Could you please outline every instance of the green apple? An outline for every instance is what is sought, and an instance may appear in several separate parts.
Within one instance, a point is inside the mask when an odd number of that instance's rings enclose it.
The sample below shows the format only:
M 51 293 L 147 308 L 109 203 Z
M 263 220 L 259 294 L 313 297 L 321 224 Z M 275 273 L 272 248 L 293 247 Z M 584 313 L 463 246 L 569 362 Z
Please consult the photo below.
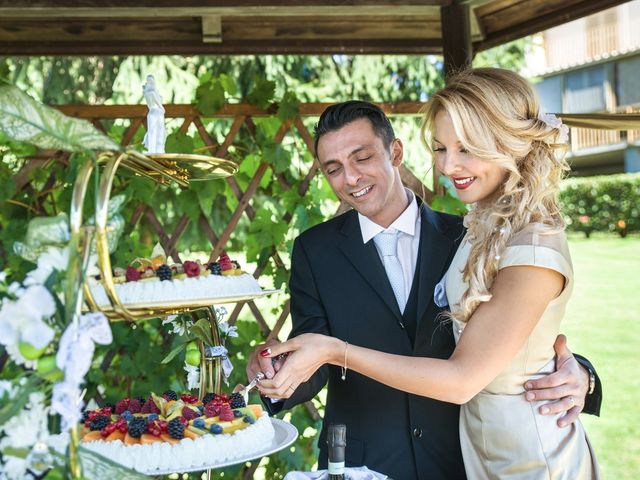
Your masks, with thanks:
M 42 347 L 44 348 L 39 349 L 35 347 L 32 344 L 25 342 L 20 341 L 18 345 L 18 349 L 24 358 L 28 360 L 35 360 L 39 358 L 43 354 L 47 347 L 48 346 Z
M 201 354 L 199 350 L 187 350 L 186 355 L 186 363 L 192 366 L 199 366 L 201 361 Z
M 192 341 L 187 344 L 186 350 L 189 351 L 199 351 L 199 347 L 196 341 Z
M 48 355 L 39 358 L 37 364 L 37 372 L 44 378 L 50 381 L 55 382 L 62 380 L 64 375 L 62 371 L 57 368 L 55 355 Z

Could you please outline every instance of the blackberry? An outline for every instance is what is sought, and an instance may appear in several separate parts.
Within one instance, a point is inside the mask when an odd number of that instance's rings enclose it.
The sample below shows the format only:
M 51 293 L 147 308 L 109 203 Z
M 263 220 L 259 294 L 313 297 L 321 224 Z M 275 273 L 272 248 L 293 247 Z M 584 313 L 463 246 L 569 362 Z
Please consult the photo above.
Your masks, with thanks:
M 238 392 L 230 394 L 229 399 L 230 405 L 232 409 L 242 408 L 246 407 L 246 404 L 242 395 Z
M 211 401 L 215 398 L 215 394 L 213 393 L 207 393 L 204 397 L 202 401 L 203 404 L 205 405 Z
M 171 280 L 172 276 L 172 272 L 171 268 L 167 265 L 163 264 L 156 270 L 156 274 L 161 281 L 167 280 Z
M 221 267 L 219 263 L 220 262 L 210 262 L 207 267 L 213 275 L 221 275 Z
M 234 260 L 231 261 L 231 262 L 234 268 L 235 269 L 239 269 L 241 268 L 239 262 L 238 262 Z
M 90 426 L 90 430 L 94 431 L 101 430 L 105 427 L 110 423 L 110 419 L 108 416 L 104 415 L 98 415 L 91 421 Z
M 103 409 L 108 408 L 110 408 L 113 413 L 115 410 L 115 406 L 114 404 L 110 402 L 106 402 L 102 407 Z
M 166 400 L 170 400 L 177 401 L 178 399 L 178 397 L 176 392 L 172 390 L 168 390 L 162 395 Z
M 84 410 L 82 414 L 81 421 L 79 422 L 84 423 L 88 420 L 88 418 L 90 413 L 92 413 L 88 410 Z
M 180 439 L 184 438 L 184 431 L 185 427 L 178 417 L 168 422 L 168 432 L 171 437 L 175 439 Z
M 146 433 L 147 427 L 147 422 L 145 418 L 141 417 L 136 417 L 128 424 L 128 432 L 130 436 L 136 438 L 140 438 L 142 434 Z
M 135 398 L 139 401 L 140 406 L 144 405 L 145 401 L 146 403 L 146 398 L 141 396 Z

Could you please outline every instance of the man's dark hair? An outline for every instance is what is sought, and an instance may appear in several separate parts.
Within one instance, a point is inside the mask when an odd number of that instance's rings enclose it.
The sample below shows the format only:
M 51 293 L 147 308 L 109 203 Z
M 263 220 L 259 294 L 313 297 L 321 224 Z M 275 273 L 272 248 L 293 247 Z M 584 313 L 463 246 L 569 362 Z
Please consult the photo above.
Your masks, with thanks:
M 389 119 L 381 109 L 375 105 L 368 102 L 354 100 L 332 105 L 325 110 L 321 115 L 314 131 L 314 147 L 317 157 L 317 149 L 319 140 L 323 135 L 340 129 L 351 122 L 364 118 L 368 119 L 376 136 L 378 136 L 383 142 L 384 147 L 388 149 L 391 143 L 395 139 L 395 135 Z

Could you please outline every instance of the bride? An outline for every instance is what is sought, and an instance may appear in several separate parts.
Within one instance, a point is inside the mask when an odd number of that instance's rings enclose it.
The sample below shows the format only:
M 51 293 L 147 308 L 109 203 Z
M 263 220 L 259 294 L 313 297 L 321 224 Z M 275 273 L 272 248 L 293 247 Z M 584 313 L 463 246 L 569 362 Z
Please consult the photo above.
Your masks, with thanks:
M 457 346 L 449 360 L 394 355 L 352 345 L 335 338 L 318 334 L 302 334 L 263 353 L 272 357 L 291 352 L 275 378 L 261 383 L 261 394 L 271 397 L 286 396 L 286 387 L 304 382 L 324 363 L 351 369 L 394 388 L 444 401 L 461 404 L 460 435 L 467 478 L 550 479 L 600 479 L 597 463 L 580 420 L 563 429 L 557 426 L 558 416 L 538 414 L 535 406 L 525 400 L 523 386 L 526 381 L 554 371 L 554 345 L 573 285 L 573 270 L 556 197 L 562 175 L 569 168 L 563 158 L 565 130 L 556 118 L 541 115 L 539 104 L 531 85 L 519 75 L 502 69 L 483 68 L 465 71 L 452 78 L 446 87 L 434 95 L 427 104 L 422 131 L 439 171 L 451 180 L 463 202 L 474 206 L 464 220 L 468 231 L 443 281 L 450 312 L 443 320 L 451 323 Z

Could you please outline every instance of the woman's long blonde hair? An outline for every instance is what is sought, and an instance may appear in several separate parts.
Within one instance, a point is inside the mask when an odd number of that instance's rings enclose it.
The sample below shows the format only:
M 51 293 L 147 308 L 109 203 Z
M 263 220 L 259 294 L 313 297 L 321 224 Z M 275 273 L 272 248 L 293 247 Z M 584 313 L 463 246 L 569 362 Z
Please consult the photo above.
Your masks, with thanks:
M 565 226 L 557 204 L 557 195 L 563 174 L 570 169 L 563 157 L 567 147 L 561 140 L 561 132 L 538 118 L 540 111 L 539 101 L 531 85 L 519 75 L 511 71 L 494 68 L 477 68 L 461 72 L 451 78 L 446 87 L 432 96 L 426 106 L 421 131 L 425 146 L 433 153 L 432 140 L 435 117 L 441 111 L 447 112 L 451 119 L 458 139 L 470 155 L 497 164 L 506 170 L 506 177 L 495 197 L 495 201 L 475 205 L 464 219 L 468 238 L 472 247 L 462 276 L 469 286 L 462 298 L 459 311 L 450 316 L 465 323 L 481 303 L 491 299 L 490 289 L 498 270 L 500 258 L 513 236 L 532 223 L 540 233 L 561 231 Z

